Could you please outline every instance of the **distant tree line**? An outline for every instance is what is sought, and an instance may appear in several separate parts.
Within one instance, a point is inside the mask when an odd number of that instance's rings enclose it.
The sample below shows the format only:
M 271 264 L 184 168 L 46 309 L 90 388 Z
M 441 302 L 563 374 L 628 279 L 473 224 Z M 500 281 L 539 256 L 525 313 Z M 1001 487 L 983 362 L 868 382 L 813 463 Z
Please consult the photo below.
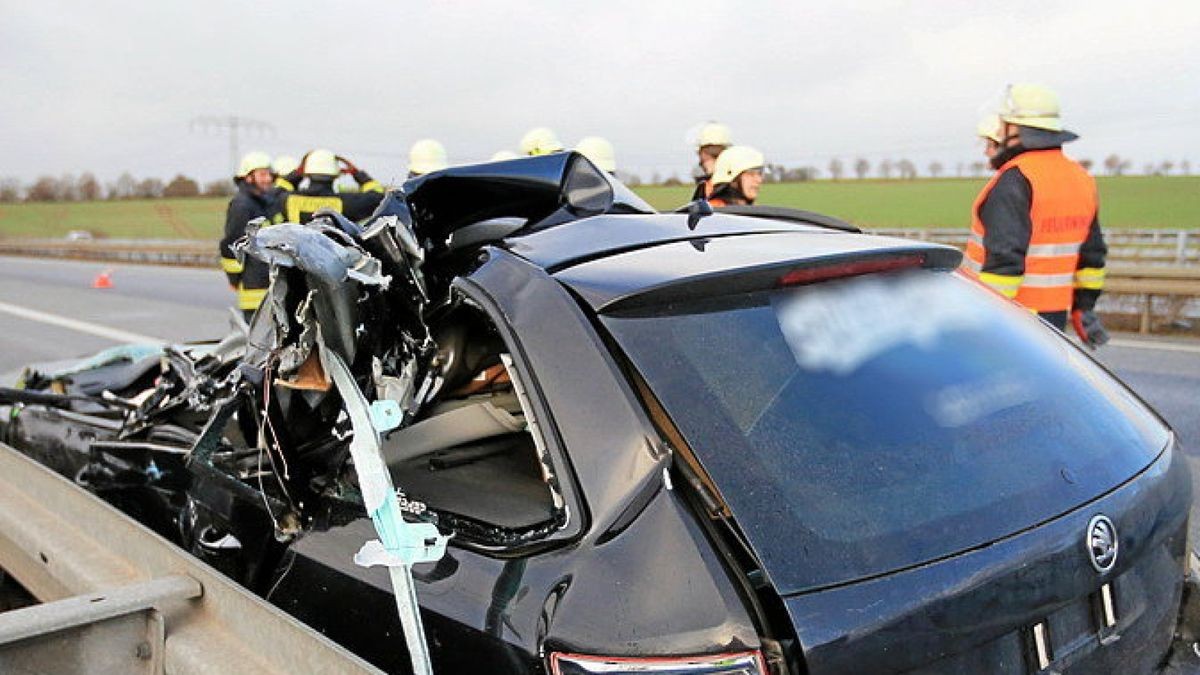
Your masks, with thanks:
M 0 178 L 0 203 L 26 202 L 70 202 L 104 200 L 147 199 L 167 197 L 231 196 L 236 188 L 229 179 L 216 180 L 200 185 L 195 179 L 179 174 L 166 183 L 157 178 L 137 179 L 128 172 L 122 174 L 114 181 L 102 185 L 92 173 L 86 172 L 79 175 L 67 174 L 58 177 L 43 175 L 30 184 L 23 184 L 17 178 Z M 950 175 L 940 161 L 931 161 L 921 173 L 915 163 L 907 159 L 883 159 L 873 165 L 869 160 L 859 157 L 850 162 L 837 158 L 831 159 L 824 170 L 828 178 L 837 181 L 852 177 L 859 180 L 870 178 L 912 180 L 924 176 L 935 178 Z M 824 177 L 821 170 L 812 165 L 789 167 L 779 164 L 768 164 L 765 178 L 766 182 L 804 182 Z M 1142 174 L 1159 176 L 1176 175 L 1191 175 L 1193 165 L 1187 160 L 1143 163 Z M 675 174 L 665 177 L 655 171 L 646 182 L 636 173 L 621 171 L 618 177 L 628 185 L 683 185 L 687 182 Z M 1111 153 L 1102 163 L 1103 171 L 1112 176 L 1124 175 L 1134 167 L 1133 160 Z M 960 178 L 980 178 L 991 169 L 981 160 L 955 164 L 953 175 Z M 1079 161 L 1090 172 L 1095 164 L 1089 158 Z
M 912 180 L 922 177 L 939 178 L 943 177 L 980 178 L 992 172 L 984 158 L 970 162 L 959 162 L 951 168 L 939 161 L 931 161 L 922 170 L 911 160 L 886 158 L 874 163 L 862 157 L 849 161 L 838 158 L 831 159 L 823 171 L 811 165 L 793 167 L 769 163 L 764 177 L 766 182 L 801 182 L 824 178 L 839 181 L 851 178 L 861 180 L 872 178 L 904 180 Z M 680 178 L 678 174 L 666 175 L 654 171 L 645 182 L 637 173 L 619 172 L 618 177 L 629 186 L 650 185 L 679 186 L 691 182 Z M 1142 175 L 1191 175 L 1192 167 L 1189 161 L 1164 160 L 1156 163 L 1145 163 L 1142 168 Z M 1116 176 L 1125 175 L 1133 166 L 1132 161 L 1114 154 L 1107 157 L 1102 165 L 1106 174 Z M 1089 171 L 1095 169 L 1093 159 L 1080 159 L 1080 164 Z
M 159 178 L 137 179 L 128 172 L 122 174 L 115 181 L 102 185 L 92 173 L 86 172 L 79 175 L 67 174 L 58 177 L 43 175 L 25 186 L 16 178 L 0 178 L 0 202 L 67 202 L 136 199 L 151 199 L 165 197 L 226 196 L 232 195 L 235 189 L 233 183 L 227 179 L 212 181 L 202 186 L 195 180 L 181 174 L 165 183 Z

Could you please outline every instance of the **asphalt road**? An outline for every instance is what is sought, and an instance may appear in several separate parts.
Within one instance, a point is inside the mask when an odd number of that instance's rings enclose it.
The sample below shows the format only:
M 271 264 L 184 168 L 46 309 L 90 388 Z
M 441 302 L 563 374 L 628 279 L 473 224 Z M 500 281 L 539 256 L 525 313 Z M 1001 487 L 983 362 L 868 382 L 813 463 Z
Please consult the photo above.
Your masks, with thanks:
M 218 338 L 227 332 L 234 296 L 220 271 L 178 268 L 0 257 L 0 376 L 8 377 L 26 363 L 60 359 L 88 354 L 121 342 L 142 338 L 175 341 Z M 1200 343 L 1193 341 L 1170 341 L 1123 334 L 1097 353 L 1097 358 L 1155 407 L 1176 429 L 1185 450 L 1200 467 Z M 91 288 L 96 275 L 109 269 L 113 288 Z M 83 323 L 64 326 L 59 319 Z M 29 316 L 31 311 L 50 316 Z

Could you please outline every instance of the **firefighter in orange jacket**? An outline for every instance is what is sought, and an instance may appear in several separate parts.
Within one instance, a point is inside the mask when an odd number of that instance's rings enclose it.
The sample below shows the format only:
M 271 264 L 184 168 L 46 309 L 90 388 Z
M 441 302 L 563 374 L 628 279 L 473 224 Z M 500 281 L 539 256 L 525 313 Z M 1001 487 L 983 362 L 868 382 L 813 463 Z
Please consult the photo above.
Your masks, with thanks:
M 972 213 L 972 224 L 964 265 L 984 283 L 1036 313 L 1063 331 L 1069 318 L 1082 342 L 1093 348 L 1108 341 L 1108 336 L 1094 311 L 1104 281 L 1107 250 L 1099 224 L 1097 191 L 1095 181 L 1080 164 L 1062 154 L 1062 145 L 1079 137 L 1063 129 L 1057 94 L 1039 85 L 1020 84 L 1009 86 L 999 117 L 1002 124 L 1000 149 L 990 161 L 997 172 L 976 199 Z

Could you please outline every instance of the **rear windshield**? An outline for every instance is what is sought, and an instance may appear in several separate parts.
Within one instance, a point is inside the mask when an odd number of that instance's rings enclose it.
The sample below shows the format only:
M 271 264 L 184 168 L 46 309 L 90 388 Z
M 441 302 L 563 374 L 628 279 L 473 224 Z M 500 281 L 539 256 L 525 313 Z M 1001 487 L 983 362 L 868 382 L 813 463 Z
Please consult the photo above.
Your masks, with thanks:
M 1169 442 L 1169 432 L 1133 395 L 1036 317 L 957 276 L 941 271 L 869 276 L 796 288 L 672 305 L 603 319 L 713 478 L 778 588 L 788 593 L 887 572 L 971 548 L 1055 517 L 1111 490 L 1148 465 Z

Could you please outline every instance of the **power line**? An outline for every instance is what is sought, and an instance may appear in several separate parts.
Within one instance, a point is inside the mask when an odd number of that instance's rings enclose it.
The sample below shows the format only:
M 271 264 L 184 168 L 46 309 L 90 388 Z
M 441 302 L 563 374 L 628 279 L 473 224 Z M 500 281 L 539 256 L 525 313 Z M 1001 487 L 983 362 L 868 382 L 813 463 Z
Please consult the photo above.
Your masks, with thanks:
M 263 135 L 275 135 L 275 127 L 269 123 L 257 120 L 233 115 L 227 116 L 199 116 L 192 119 L 189 124 L 190 130 L 194 132 L 198 129 L 203 132 L 227 133 L 229 139 L 230 161 L 231 173 L 236 173 L 240 156 L 239 145 L 239 131 L 243 131 Z

